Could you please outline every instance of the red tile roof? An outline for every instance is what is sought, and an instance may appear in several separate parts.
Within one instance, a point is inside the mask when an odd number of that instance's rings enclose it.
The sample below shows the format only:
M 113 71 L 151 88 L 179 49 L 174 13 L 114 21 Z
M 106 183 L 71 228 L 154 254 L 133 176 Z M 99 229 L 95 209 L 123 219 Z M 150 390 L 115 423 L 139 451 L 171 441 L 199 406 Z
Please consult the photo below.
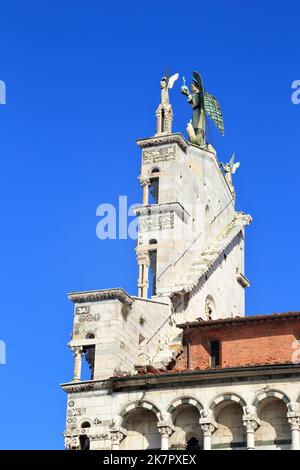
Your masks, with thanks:
M 191 322 L 187 322 L 182 324 L 177 324 L 178 327 L 183 329 L 193 327 L 191 328 L 200 327 L 205 328 L 212 327 L 216 327 L 222 325 L 233 325 L 243 323 L 261 322 L 284 320 L 295 319 L 300 318 L 300 311 L 292 311 L 285 313 L 276 313 L 265 315 L 260 315 L 240 317 L 233 317 L 214 320 L 199 320 Z

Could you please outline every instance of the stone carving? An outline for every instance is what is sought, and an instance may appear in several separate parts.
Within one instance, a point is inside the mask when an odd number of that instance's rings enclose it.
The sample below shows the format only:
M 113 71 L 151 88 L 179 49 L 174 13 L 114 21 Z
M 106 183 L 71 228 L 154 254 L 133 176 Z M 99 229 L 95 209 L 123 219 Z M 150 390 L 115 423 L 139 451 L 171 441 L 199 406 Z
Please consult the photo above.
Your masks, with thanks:
M 64 436 L 66 437 L 73 437 L 81 435 L 89 435 L 91 430 L 90 428 L 73 428 L 75 429 L 67 430 L 64 432 Z
M 162 214 L 158 216 L 152 216 L 140 219 L 139 226 L 139 230 L 141 233 L 151 231 L 160 230 L 173 229 L 174 227 L 174 213 L 170 213 L 168 214 Z
M 75 314 L 77 315 L 86 314 L 90 313 L 90 306 L 88 305 L 86 306 L 77 306 L 75 310 Z
M 212 319 L 212 315 L 214 310 L 214 306 L 213 299 L 209 296 L 208 296 L 205 301 L 205 314 L 207 319 L 210 320 Z
M 150 265 L 150 262 L 149 253 L 145 251 L 146 252 L 142 251 L 144 252 L 137 252 L 137 261 L 139 265 L 143 265 L 148 266 Z
M 112 386 L 112 381 L 110 380 L 101 381 L 103 380 L 99 381 L 95 381 L 92 383 L 82 383 L 74 385 L 70 384 L 63 384 L 62 387 L 63 390 L 68 393 L 75 393 L 92 391 L 97 390 L 110 390 Z
M 102 421 L 96 417 L 93 422 L 94 425 L 97 426 L 98 426 L 102 424 Z
M 200 412 L 200 418 L 199 422 L 204 435 L 209 436 L 217 429 L 217 423 L 215 422 L 212 410 L 207 408 L 208 409 L 202 409 Z
M 65 437 L 64 442 L 65 448 L 69 450 L 76 450 L 80 448 L 80 445 L 79 436 L 73 436 L 71 437 Z
M 75 303 L 96 302 L 101 300 L 112 299 L 117 299 L 124 303 L 132 304 L 133 300 L 123 289 L 117 288 L 112 289 L 100 290 L 95 291 L 81 292 L 77 292 L 69 294 L 68 297 L 71 301 Z
M 204 435 L 205 436 L 211 436 L 216 429 L 216 425 L 215 427 L 214 424 L 210 423 L 203 423 L 205 424 L 201 424 L 201 428 Z
M 184 139 L 182 135 L 178 133 L 179 134 L 164 135 L 153 137 L 146 139 L 142 139 L 137 141 L 137 143 L 141 149 L 152 147 L 156 147 L 164 145 L 174 144 L 174 143 L 178 144 L 181 149 L 182 149 L 185 153 L 189 146 L 188 142 Z
M 101 432 L 103 433 L 94 433 L 89 435 L 90 442 L 91 441 L 108 440 L 110 439 L 110 435 L 106 432 Z
M 173 145 L 171 146 L 167 146 L 156 149 L 146 150 L 143 151 L 143 162 L 146 163 L 154 163 L 164 161 L 174 160 L 176 157 L 176 147 L 177 146 Z
M 173 431 L 173 429 L 169 426 L 164 425 L 160 424 L 158 424 L 158 430 L 162 437 L 170 437 L 172 435 Z
M 86 408 L 73 408 L 68 410 L 67 415 L 71 417 L 74 416 L 81 416 L 86 413 Z
M 98 321 L 101 319 L 101 315 L 100 314 L 96 314 L 92 315 L 93 314 L 88 314 L 86 315 L 80 315 L 79 320 L 80 323 L 87 321 L 87 322 Z
M 260 421 L 258 417 L 257 416 L 257 411 L 255 407 L 251 405 L 248 405 L 244 407 L 243 408 L 244 413 L 243 418 L 243 424 L 246 428 L 247 433 L 253 432 L 257 431 L 256 430 L 260 425 Z
M 289 402 L 287 406 L 289 414 L 290 413 L 296 413 L 298 410 L 298 404 L 295 402 Z
M 234 199 L 236 195 L 232 179 L 232 176 L 240 166 L 240 162 L 234 163 L 235 159 L 235 154 L 233 154 L 229 163 L 220 163 L 220 165 L 223 169 L 225 178 Z
M 296 430 L 300 431 L 300 414 L 299 407 L 298 403 L 294 402 L 290 402 L 287 406 L 288 410 L 287 416 L 289 424 L 290 424 L 291 428 L 291 430 Z
M 74 417 L 70 418 L 72 417 L 68 417 L 67 420 L 66 419 L 68 425 L 75 424 L 76 426 L 77 422 L 77 419 Z

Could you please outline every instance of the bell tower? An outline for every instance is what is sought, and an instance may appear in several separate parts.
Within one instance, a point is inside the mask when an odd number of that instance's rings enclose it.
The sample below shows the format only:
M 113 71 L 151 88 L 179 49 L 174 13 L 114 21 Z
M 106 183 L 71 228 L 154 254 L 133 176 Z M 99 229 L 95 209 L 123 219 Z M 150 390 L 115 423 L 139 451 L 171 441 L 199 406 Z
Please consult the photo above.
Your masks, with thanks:
M 142 206 L 135 210 L 139 220 L 138 240 L 136 250 L 139 269 L 138 284 L 138 296 L 142 298 L 160 299 L 164 301 L 170 299 L 185 312 L 185 320 L 201 317 L 209 318 L 244 315 L 244 288 L 250 285 L 244 274 L 244 227 L 251 222 L 251 217 L 235 210 L 235 195 L 230 170 L 222 173 L 216 152 L 212 146 L 206 143 L 200 146 L 188 141 L 179 133 L 173 133 L 171 127 L 173 115 L 168 93 L 169 85 L 164 77 L 160 83 L 162 92 L 161 102 L 157 110 L 157 133 L 152 137 L 138 140 L 137 143 L 141 150 L 141 170 L 139 180 L 143 191 Z M 230 169 L 232 163 L 222 166 Z

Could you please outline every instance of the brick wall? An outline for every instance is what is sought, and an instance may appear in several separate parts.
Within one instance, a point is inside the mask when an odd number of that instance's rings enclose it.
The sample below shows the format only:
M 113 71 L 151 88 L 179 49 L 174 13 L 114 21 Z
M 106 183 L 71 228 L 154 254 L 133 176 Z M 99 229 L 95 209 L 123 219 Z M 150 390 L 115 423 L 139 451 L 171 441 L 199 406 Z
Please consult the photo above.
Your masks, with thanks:
M 175 366 L 175 368 L 186 368 L 188 359 L 188 336 L 190 339 L 189 368 L 194 369 L 198 368 L 203 369 L 211 367 L 210 356 L 210 341 L 220 340 L 220 367 L 237 367 L 292 362 L 292 358 L 293 350 L 292 346 L 295 339 L 300 340 L 300 319 L 292 320 L 281 320 L 249 323 L 245 324 L 241 323 L 232 325 L 220 326 L 212 328 L 194 328 L 184 331 L 184 352 L 180 360 Z

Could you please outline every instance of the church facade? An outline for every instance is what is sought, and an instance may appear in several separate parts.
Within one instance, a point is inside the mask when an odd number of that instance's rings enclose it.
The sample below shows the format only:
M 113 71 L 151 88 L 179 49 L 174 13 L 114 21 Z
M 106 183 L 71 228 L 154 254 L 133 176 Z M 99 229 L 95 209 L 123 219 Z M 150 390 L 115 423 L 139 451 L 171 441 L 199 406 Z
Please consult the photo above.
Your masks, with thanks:
M 179 133 L 172 133 L 173 110 L 169 102 L 167 79 L 161 81 L 162 99 L 157 111 L 157 127 L 155 136 L 136 141 L 141 152 L 141 168 L 139 180 L 142 188 L 142 204 L 136 210 L 138 221 L 138 236 L 136 252 L 139 273 L 137 295 L 132 295 L 119 288 L 70 293 L 68 298 L 74 303 L 74 320 L 72 338 L 69 344 L 74 356 L 74 377 L 62 386 L 67 395 L 67 415 L 64 436 L 66 449 L 128 449 L 188 449 L 193 450 L 228 449 L 300 449 L 300 364 L 297 356 L 300 339 L 300 312 L 245 317 L 245 290 L 251 285 L 244 273 L 245 231 L 251 220 L 250 215 L 235 210 L 236 197 L 229 166 L 229 174 L 221 170 L 215 149 L 211 145 L 189 142 Z M 91 373 L 89 380 L 82 380 L 82 363 L 87 362 Z

